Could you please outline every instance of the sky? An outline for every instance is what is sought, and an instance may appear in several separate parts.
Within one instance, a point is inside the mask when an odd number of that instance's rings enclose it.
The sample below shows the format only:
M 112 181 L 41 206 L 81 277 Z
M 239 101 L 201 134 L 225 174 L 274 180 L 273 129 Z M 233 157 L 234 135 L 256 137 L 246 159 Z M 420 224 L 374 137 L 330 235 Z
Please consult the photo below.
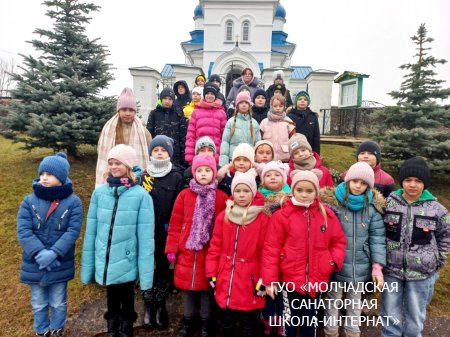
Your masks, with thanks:
M 327 69 L 340 73 L 347 70 L 371 75 L 364 82 L 363 99 L 388 104 L 395 103 L 387 93 L 399 89 L 405 72 L 398 67 L 402 64 L 414 62 L 415 46 L 409 38 L 416 34 L 420 23 L 425 23 L 429 36 L 433 38 L 431 55 L 450 60 L 450 0 L 317 0 L 313 1 L 295 0 L 280 0 L 287 13 L 284 30 L 288 35 L 287 40 L 298 45 L 290 64 L 294 66 L 311 66 L 314 70 Z M 161 71 L 166 63 L 186 63 L 180 43 L 190 39 L 189 32 L 195 29 L 193 11 L 199 0 L 171 0 L 157 1 L 129 0 L 122 2 L 107 0 L 90 0 L 101 7 L 100 11 L 91 13 L 92 20 L 87 29 L 88 38 L 100 38 L 100 43 L 104 44 L 110 52 L 108 60 L 112 65 L 115 79 L 103 93 L 109 95 L 118 95 L 124 87 L 133 85 L 128 67 L 147 66 Z M 32 32 L 37 28 L 51 28 L 53 22 L 45 15 L 47 8 L 38 0 L 0 0 L 2 15 L 0 22 L 0 58 L 7 60 L 14 59 L 17 65 L 23 61 L 19 54 L 32 55 L 36 52 L 27 41 L 39 37 Z M 450 63 L 436 67 L 437 78 L 447 81 L 443 87 L 450 87 Z M 338 85 L 334 84 L 332 104 L 338 104 Z

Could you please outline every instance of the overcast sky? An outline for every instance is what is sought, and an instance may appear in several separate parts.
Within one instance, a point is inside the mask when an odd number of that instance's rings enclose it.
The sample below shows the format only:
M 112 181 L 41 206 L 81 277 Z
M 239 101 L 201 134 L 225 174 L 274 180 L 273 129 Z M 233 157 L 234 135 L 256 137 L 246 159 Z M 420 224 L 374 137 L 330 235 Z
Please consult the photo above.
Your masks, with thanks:
M 397 67 L 404 63 L 413 62 L 414 47 L 410 39 L 416 32 L 421 23 L 426 23 L 429 36 L 434 38 L 431 54 L 450 61 L 450 0 L 317 0 L 313 1 L 295 0 L 280 0 L 287 12 L 284 32 L 288 33 L 288 41 L 298 45 L 290 65 L 333 70 L 340 73 L 346 70 L 355 71 L 370 75 L 364 82 L 363 99 L 376 101 L 386 104 L 394 103 L 386 92 L 399 89 L 404 72 Z M 148 66 L 161 71 L 165 63 L 186 63 L 179 43 L 190 39 L 189 31 L 194 30 L 193 12 L 198 0 L 170 0 L 158 1 L 130 0 L 119 2 L 108 0 L 95 0 L 90 1 L 102 7 L 100 11 L 92 13 L 92 21 L 88 28 L 88 37 L 100 39 L 101 43 L 107 46 L 111 54 L 109 60 L 114 68 L 115 80 L 104 94 L 118 95 L 124 86 L 132 86 L 132 79 L 128 67 Z M 51 28 L 51 21 L 45 16 L 46 7 L 36 0 L 0 0 L 2 11 L 0 23 L 0 57 L 4 59 L 16 58 L 16 63 L 22 62 L 18 54 L 34 54 L 34 49 L 26 41 L 38 37 L 32 32 L 37 28 Z M 450 87 L 450 63 L 435 68 L 439 79 L 447 80 L 445 86 Z M 333 104 L 337 104 L 337 84 L 333 89 Z

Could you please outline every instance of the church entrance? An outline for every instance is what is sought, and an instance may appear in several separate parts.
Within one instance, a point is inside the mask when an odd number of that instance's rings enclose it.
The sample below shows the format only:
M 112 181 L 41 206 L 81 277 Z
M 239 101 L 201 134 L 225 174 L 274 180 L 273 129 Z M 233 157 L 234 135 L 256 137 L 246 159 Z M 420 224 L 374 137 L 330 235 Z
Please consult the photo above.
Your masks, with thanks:
M 230 68 L 230 69 L 226 75 L 226 93 L 225 97 L 227 97 L 233 85 L 233 81 L 241 76 L 242 69 L 239 67 L 234 66 L 232 62 Z

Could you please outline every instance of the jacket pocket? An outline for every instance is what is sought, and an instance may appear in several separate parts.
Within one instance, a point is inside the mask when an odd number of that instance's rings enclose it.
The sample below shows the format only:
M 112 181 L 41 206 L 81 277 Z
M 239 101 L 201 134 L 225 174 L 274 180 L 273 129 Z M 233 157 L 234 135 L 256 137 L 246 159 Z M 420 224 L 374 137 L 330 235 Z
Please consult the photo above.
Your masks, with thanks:
M 432 237 L 433 233 L 436 229 L 437 218 L 433 217 L 419 215 L 415 215 L 413 223 L 413 229 L 411 241 L 411 245 L 425 245 L 430 244 Z
M 401 237 L 401 230 L 402 218 L 403 216 L 401 212 L 399 212 L 387 211 L 385 215 L 383 220 L 384 220 L 386 227 L 386 237 L 391 240 L 399 242 Z
M 288 144 L 282 144 L 280 145 L 283 152 L 285 153 L 289 153 L 289 148 Z
M 438 264 L 436 256 L 433 250 L 424 250 L 420 249 L 416 251 L 410 251 L 406 257 L 407 263 L 407 267 L 411 270 L 422 273 L 422 274 L 429 275 L 436 271 L 438 267 Z

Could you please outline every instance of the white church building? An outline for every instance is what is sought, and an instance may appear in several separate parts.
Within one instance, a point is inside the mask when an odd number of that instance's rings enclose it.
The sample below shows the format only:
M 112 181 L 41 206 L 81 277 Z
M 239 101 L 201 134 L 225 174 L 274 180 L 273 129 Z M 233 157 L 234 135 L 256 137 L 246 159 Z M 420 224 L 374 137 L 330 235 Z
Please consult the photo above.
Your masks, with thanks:
M 293 96 L 300 90 L 307 90 L 312 98 L 311 109 L 316 112 L 331 108 L 331 102 L 333 81 L 338 72 L 321 69 L 314 70 L 309 66 L 299 66 L 291 65 L 291 59 L 297 44 L 287 41 L 288 34 L 283 30 L 286 19 L 286 12 L 279 0 L 242 0 L 238 1 L 216 0 L 200 0 L 194 11 L 194 30 L 190 32 L 191 40 L 180 43 L 185 56 L 185 64 L 166 64 L 161 72 L 149 67 L 134 67 L 129 69 L 133 78 L 133 87 L 136 98 L 140 103 L 140 113 L 145 122 L 150 111 L 155 108 L 159 92 L 166 86 L 172 87 L 177 80 L 185 80 L 191 88 L 197 75 L 202 74 L 208 78 L 212 74 L 219 74 L 222 78 L 221 91 L 226 97 L 234 79 L 240 76 L 243 69 L 247 67 L 251 68 L 256 76 L 261 78 L 265 89 L 272 84 L 274 71 L 281 69 L 285 76 L 284 82 Z

